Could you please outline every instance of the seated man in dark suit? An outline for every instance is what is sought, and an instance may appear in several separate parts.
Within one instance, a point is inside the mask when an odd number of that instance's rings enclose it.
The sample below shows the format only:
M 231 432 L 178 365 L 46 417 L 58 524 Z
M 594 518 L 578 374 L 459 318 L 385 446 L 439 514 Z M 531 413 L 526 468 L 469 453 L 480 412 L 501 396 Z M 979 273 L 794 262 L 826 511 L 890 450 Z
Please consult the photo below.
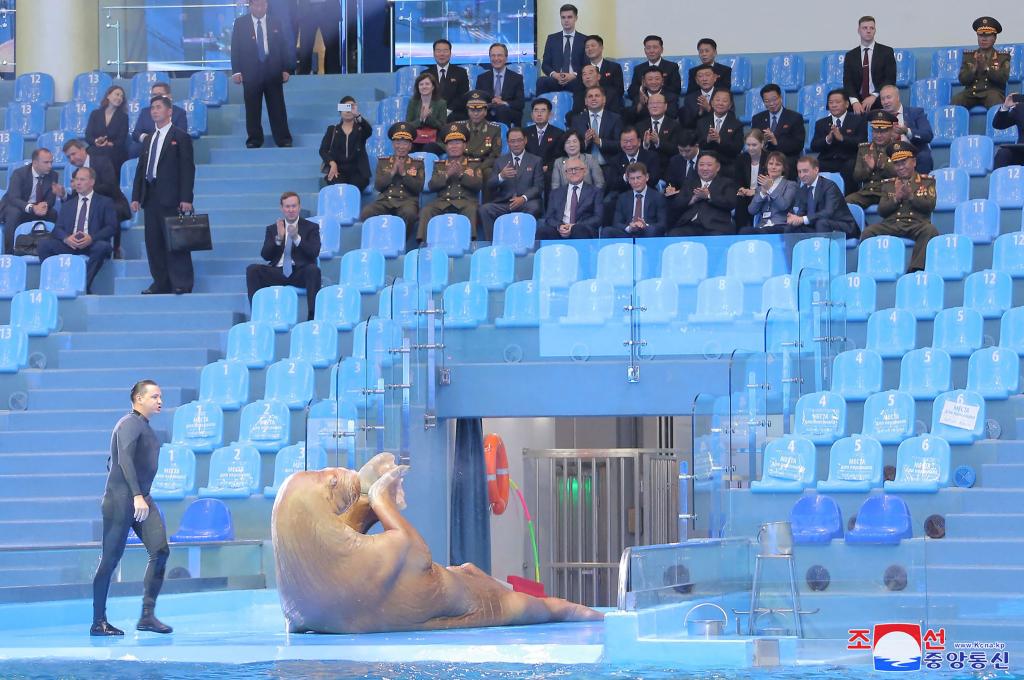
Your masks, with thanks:
M 648 101 L 651 96 L 658 94 L 664 95 L 666 102 L 666 110 L 665 115 L 673 119 L 678 119 L 679 115 L 678 106 L 678 95 L 669 92 L 664 86 L 664 76 L 659 70 L 651 70 L 645 74 L 643 83 L 634 102 L 624 113 L 625 120 L 631 124 L 635 124 L 644 119 L 650 117 L 648 106 Z
M 694 129 L 697 121 L 703 116 L 711 113 L 711 101 L 715 92 L 720 88 L 717 83 L 719 77 L 711 67 L 706 64 L 695 67 L 695 86 L 688 91 L 684 99 L 682 108 L 679 113 L 679 119 L 682 126 Z
M 569 90 L 585 63 L 584 52 L 584 43 L 586 36 L 575 30 L 578 17 L 578 8 L 571 4 L 563 4 L 560 8 L 559 16 L 562 30 L 547 36 L 540 68 L 541 74 L 537 82 L 537 93 L 542 94 L 548 92 Z
M 882 109 L 894 115 L 897 120 L 892 129 L 896 141 L 900 139 L 913 145 L 916 150 L 916 164 L 917 172 L 924 174 L 930 173 L 934 166 L 931 150 L 929 145 L 934 136 L 929 119 L 928 113 L 922 108 L 902 105 L 898 88 L 894 85 L 886 85 L 879 91 L 879 99 Z
M 488 105 L 488 120 L 503 123 L 511 127 L 521 125 L 525 100 L 523 77 L 519 73 L 507 68 L 508 48 L 503 43 L 493 43 L 489 49 L 490 68 L 477 76 L 475 89 L 491 93 L 491 99 Z
M 678 200 L 682 202 L 681 213 L 667 232 L 667 236 L 733 235 L 737 231 L 731 215 L 737 200 L 737 185 L 732 179 L 721 173 L 722 166 L 715 153 L 702 151 L 697 164 L 697 178 L 689 180 L 682 188 Z
M 596 67 L 599 74 L 599 84 L 605 92 L 609 108 L 616 111 L 621 111 L 624 104 L 623 99 L 625 90 L 623 73 L 621 65 L 614 61 L 604 58 L 603 53 L 604 42 L 602 37 L 598 35 L 590 35 L 585 42 L 585 53 L 588 61 L 586 62 Z
M 701 63 L 689 70 L 686 90 L 687 94 L 695 91 L 699 84 L 696 78 L 699 68 L 706 66 L 712 68 L 716 76 L 717 86 L 727 90 L 731 90 L 731 68 L 715 61 L 717 57 L 717 43 L 711 38 L 700 38 L 697 44 L 697 50 Z
M 668 203 L 670 207 L 677 203 L 681 188 L 689 181 L 697 177 L 697 162 L 699 150 L 695 133 L 690 129 L 678 128 L 672 144 L 678 151 L 669 161 L 663 176 L 666 185 L 664 191 Z
M 544 172 L 541 158 L 526 151 L 526 135 L 522 129 L 517 127 L 509 130 L 507 140 L 510 153 L 499 156 L 486 183 L 487 193 L 490 197 L 490 202 L 481 205 L 479 210 L 481 233 L 477 235 L 481 241 L 493 241 L 494 221 L 500 216 L 514 212 L 524 212 L 539 218 L 542 210 L 541 201 L 544 188 Z
M 603 220 L 605 224 L 611 223 L 620 193 L 631 193 L 627 175 L 628 167 L 639 162 L 644 165 L 645 173 L 652 188 L 656 188 L 661 176 L 660 159 L 658 153 L 642 148 L 638 131 L 632 126 L 624 127 L 620 135 L 619 142 L 620 150 L 618 154 L 609 158 L 604 170 L 605 178 Z
M 601 87 L 601 79 L 600 74 L 596 66 L 588 64 L 584 66 L 581 75 L 574 84 L 573 93 L 573 107 L 566 115 L 566 123 L 570 123 L 578 114 L 586 109 L 586 92 L 592 87 Z M 606 106 L 608 110 L 621 115 L 623 110 L 621 97 L 609 97 L 606 92 Z
M 818 161 L 821 171 L 840 173 L 844 180 L 845 186 L 852 188 L 854 184 L 853 172 L 856 161 L 859 145 L 867 141 L 867 118 L 849 112 L 849 101 L 844 89 L 838 88 L 828 92 L 827 103 L 829 115 L 816 121 L 810 150 L 818 154 Z
M 805 144 L 806 134 L 803 117 L 795 111 L 784 108 L 781 88 L 777 84 L 771 83 L 761 87 L 760 94 L 767 110 L 754 114 L 751 124 L 751 128 L 763 130 L 764 136 L 764 152 L 779 151 L 786 156 L 788 169 L 787 178 L 792 179 L 796 176 L 795 171 L 796 161 L 802 153 Z
M 803 156 L 798 160 L 797 172 L 800 183 L 792 211 L 787 217 L 786 233 L 820 233 L 841 232 L 846 234 L 848 238 L 858 238 L 860 233 L 859 228 L 838 185 L 827 178 L 819 176 L 819 161 L 812 156 Z
M 88 147 L 83 140 L 73 139 L 64 143 L 63 151 L 70 165 L 76 168 L 85 167 L 94 169 L 96 176 L 94 191 L 98 194 L 108 197 L 113 201 L 118 222 L 131 219 L 131 212 L 128 200 L 121 190 L 119 180 L 110 160 L 104 156 L 87 154 Z M 120 226 L 114 233 L 114 251 L 116 257 L 120 248 L 121 232 Z M 67 199 L 63 185 L 58 185 L 57 190 L 58 195 L 62 200 L 62 205 Z
M 14 242 L 14 233 L 17 227 L 24 222 L 41 220 L 55 222 L 57 215 L 54 206 L 57 197 L 56 188 L 59 184 L 58 173 L 52 169 L 53 154 L 45 148 L 37 148 L 31 153 L 32 164 L 19 167 L 9 174 L 7 191 L 0 202 L 4 224 L 4 253 L 12 254 Z
M 439 96 L 444 99 L 450 113 L 447 120 L 454 121 L 459 121 L 467 119 L 466 104 L 466 97 L 470 89 L 468 73 L 465 68 L 450 63 L 452 52 L 452 43 L 443 38 L 433 41 L 433 54 L 435 62 L 423 70 L 433 74 L 438 83 Z
M 619 116 L 605 108 L 606 99 L 603 90 L 595 85 L 586 91 L 586 110 L 582 111 L 574 118 L 570 127 L 583 137 L 585 146 L 582 152 L 594 155 L 601 165 L 606 165 L 607 159 L 619 152 L 619 139 L 622 127 L 622 122 Z
M 712 98 L 712 113 L 700 117 L 695 128 L 698 144 L 702 152 L 707 151 L 714 152 L 715 157 L 722 166 L 723 173 L 732 177 L 734 165 L 744 147 L 744 127 L 732 110 L 732 94 L 725 90 L 716 90 Z
M 666 214 L 665 200 L 649 183 L 650 179 L 646 168 L 641 161 L 629 165 L 626 169 L 626 173 L 630 190 L 619 194 L 611 226 L 602 229 L 601 238 L 611 238 L 659 237 L 664 234 Z
M 680 96 L 682 87 L 678 64 L 661 58 L 664 50 L 662 37 L 655 35 L 647 35 L 643 41 L 644 51 L 647 61 L 637 65 L 634 69 L 628 92 L 630 100 L 635 102 L 638 96 L 639 91 L 644 81 L 644 75 L 651 70 L 660 70 L 664 77 L 664 88 L 668 93 L 673 93 L 676 97 Z
M 250 305 L 256 292 L 263 288 L 278 285 L 288 285 L 305 288 L 308 307 L 308 320 L 314 318 L 316 296 L 321 286 L 321 272 L 318 261 L 321 245 L 320 232 L 317 224 L 300 217 L 301 206 L 299 196 L 294 192 L 285 192 L 280 199 L 282 217 L 266 228 L 261 256 L 268 264 L 252 264 L 247 267 L 246 276 Z
M 527 141 L 526 151 L 542 159 L 545 173 L 549 171 L 552 163 L 561 152 L 561 136 L 565 132 L 562 128 L 550 123 L 552 105 L 549 99 L 543 98 L 538 98 L 534 100 L 531 113 L 532 125 L 526 127 L 524 131 Z
M 662 170 L 666 167 L 668 162 L 676 153 L 675 137 L 680 124 L 675 120 L 666 115 L 667 105 L 664 95 L 659 93 L 650 96 L 648 100 L 648 109 L 649 117 L 642 120 L 636 126 L 641 137 L 643 148 L 657 153 L 661 160 L 660 164 Z
M 73 182 L 74 193 L 72 198 L 65 203 L 58 217 L 50 238 L 37 243 L 37 254 L 41 262 L 54 255 L 69 254 L 88 256 L 86 268 L 86 292 L 91 293 L 92 284 L 103 263 L 112 254 L 112 239 L 119 226 L 112 200 L 94 191 L 96 173 L 93 168 L 77 168 L 75 172 Z
M 1018 92 L 1008 95 L 994 116 L 992 121 L 993 129 L 1003 130 L 1016 126 L 1018 131 L 1018 137 L 1016 149 L 1002 146 L 995 152 L 994 167 L 999 168 L 1011 165 L 1024 165 L 1024 123 L 1024 106 L 1020 105 L 1021 96 Z
M 538 224 L 537 240 L 552 240 L 570 238 L 595 238 L 601 225 L 601 191 L 592 185 L 583 183 L 585 168 L 583 160 L 577 157 L 566 161 L 564 170 L 568 179 L 566 186 L 553 191 L 549 197 L 547 211 L 542 222 Z
M 134 127 L 131 134 L 132 139 L 136 142 L 143 143 L 147 137 L 153 133 L 156 128 L 151 113 L 151 107 L 145 107 L 140 110 Z M 180 106 L 172 105 L 171 125 L 184 131 L 188 131 L 187 113 Z M 173 101 L 171 94 L 170 86 L 164 82 L 156 82 L 151 86 L 150 99 L 157 96 L 164 96 Z

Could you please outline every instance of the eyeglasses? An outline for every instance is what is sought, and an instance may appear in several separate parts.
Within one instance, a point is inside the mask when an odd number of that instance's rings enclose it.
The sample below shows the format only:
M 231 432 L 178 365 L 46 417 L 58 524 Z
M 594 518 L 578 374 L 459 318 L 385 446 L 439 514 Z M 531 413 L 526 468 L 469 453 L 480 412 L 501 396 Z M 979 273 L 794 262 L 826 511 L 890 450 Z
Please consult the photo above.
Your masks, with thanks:
M 564 170 L 568 173 L 581 173 L 585 171 L 585 169 L 581 167 L 569 167 Z

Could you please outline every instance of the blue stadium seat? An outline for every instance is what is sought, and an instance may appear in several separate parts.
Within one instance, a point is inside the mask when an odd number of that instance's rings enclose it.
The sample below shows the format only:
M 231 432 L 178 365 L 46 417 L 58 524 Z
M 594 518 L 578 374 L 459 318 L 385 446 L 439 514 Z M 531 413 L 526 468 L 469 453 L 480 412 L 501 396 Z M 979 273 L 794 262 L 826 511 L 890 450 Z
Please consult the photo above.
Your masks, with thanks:
M 820 77 L 823 82 L 829 84 L 833 87 L 841 86 L 843 82 L 843 73 L 846 53 L 844 51 L 828 52 L 822 55 L 820 65 Z
M 832 540 L 842 538 L 844 533 L 844 524 L 839 506 L 832 498 L 819 494 L 800 497 L 789 513 L 794 545 L 825 545 L 830 544 Z
M 449 257 L 461 257 L 469 250 L 471 239 L 472 226 L 468 218 L 463 215 L 450 213 L 436 216 L 430 219 L 427 226 L 427 247 L 441 248 Z
M 916 78 L 916 57 L 913 51 L 909 49 L 894 49 L 897 66 L 897 86 L 901 88 L 905 88 L 911 85 Z
M 1012 307 L 1013 280 L 1008 273 L 988 269 L 975 272 L 967 277 L 964 288 L 963 301 L 963 307 L 981 312 L 983 318 L 990 319 L 1001 318 L 1003 314 Z
M 1001 319 L 1000 330 L 999 346 L 1013 350 L 1019 355 L 1024 355 L 1024 307 L 1016 307 L 1006 312 Z
M 559 321 L 567 325 L 600 325 L 610 320 L 615 312 L 614 302 L 615 298 L 614 286 L 608 281 L 597 279 L 588 279 L 573 283 L 569 289 L 568 314 Z
M 1011 126 L 1002 130 L 995 129 L 992 122 L 996 112 L 1000 109 L 1001 105 L 993 105 L 986 113 L 986 126 L 985 135 L 991 138 L 995 144 L 999 144 L 1008 143 L 1012 144 L 1017 142 L 1017 133 L 1016 126 Z
M 910 86 L 910 105 L 923 108 L 927 111 L 949 103 L 951 94 L 951 82 L 945 79 L 937 78 L 915 80 Z
M 431 152 L 414 152 L 410 154 L 410 158 L 415 158 L 423 161 L 424 165 L 424 186 L 423 193 L 426 194 L 428 189 L 429 181 L 432 176 L 434 165 L 439 161 L 439 157 L 435 154 Z
M 744 107 L 742 113 L 738 114 L 742 123 L 749 125 L 753 116 L 765 110 L 765 106 L 759 92 L 760 87 L 753 87 L 744 92 Z
M 904 501 L 897 496 L 885 494 L 869 496 L 858 510 L 854 527 L 847 532 L 845 539 L 846 544 L 883 545 L 898 545 L 902 539 L 913 538 L 912 523 L 909 509 Z
M 1010 53 L 1011 57 L 1011 62 L 1010 73 L 1008 81 L 1012 83 L 1016 83 L 1021 82 L 1024 77 L 1024 66 L 1021 62 L 1024 57 L 1024 44 L 1000 44 L 999 51 L 1006 51 Z
M 640 324 L 658 324 L 667 323 L 676 319 L 679 311 L 678 294 L 678 285 L 669 279 L 661 278 L 640 280 L 635 287 L 637 304 L 640 308 L 639 315 Z
M 947 351 L 951 357 L 967 357 L 983 345 L 983 318 L 980 312 L 972 309 L 961 307 L 956 307 L 943 310 L 936 315 L 933 332 L 933 341 L 932 346 Z
M 125 106 L 125 109 L 129 119 L 129 128 L 133 130 L 137 123 L 143 106 L 143 102 L 129 99 Z M 148 101 L 146 105 L 148 106 Z
M 182 516 L 178 531 L 173 534 L 169 540 L 174 543 L 191 543 L 233 541 L 235 537 L 232 517 L 229 508 L 220 500 L 213 498 L 202 498 L 194 501 L 188 506 Z
M 47 106 L 54 104 L 55 94 L 55 85 L 53 76 L 47 73 L 37 72 L 19 74 L 15 80 L 15 86 L 14 101 L 18 103 L 29 103 Z
M 969 200 L 970 176 L 964 169 L 948 167 L 933 170 L 931 175 L 936 181 L 936 212 L 946 212 L 953 211 L 961 203 Z
M 972 176 L 984 176 L 992 171 L 994 147 L 992 138 L 980 135 L 968 135 L 954 139 L 950 151 L 950 166 L 963 168 Z
M 41 220 L 24 222 L 15 229 L 14 237 L 16 242 L 17 237 L 23 235 L 31 233 L 39 224 L 49 232 L 52 232 L 54 228 L 54 223 Z M 38 257 L 34 255 L 23 255 L 22 258 L 25 262 L 35 264 L 39 262 Z M 24 164 L 28 165 L 29 161 Z
M 768 443 L 764 448 L 761 479 L 750 482 L 751 493 L 799 493 L 815 484 L 816 480 L 816 456 L 814 443 L 805 437 L 790 435 L 786 435 Z
M 59 120 L 59 125 L 62 130 L 72 133 L 75 136 L 82 136 L 85 132 L 91 112 L 97 108 L 97 106 L 88 102 L 73 101 L 64 105 L 61 110 Z
M 939 395 L 933 402 L 931 434 L 943 438 L 950 444 L 971 444 L 983 437 L 986 415 L 985 400 L 980 394 L 967 390 L 953 390 Z
M 274 476 L 272 485 L 264 488 L 263 495 L 267 498 L 275 498 L 280 487 L 289 476 L 296 472 L 306 470 L 320 470 L 327 466 L 327 453 L 322 447 L 315 445 L 309 447 L 307 458 L 307 448 L 304 442 L 300 442 L 284 447 L 275 455 Z
M 989 347 L 976 350 L 969 359 L 966 388 L 979 394 L 987 400 L 1003 400 L 1020 392 L 1020 364 L 1019 357 L 1015 351 L 1004 347 Z
M 812 237 L 800 240 L 793 248 L 791 272 L 795 275 L 799 275 L 800 271 L 806 268 L 815 269 L 829 273 L 833 276 L 840 274 L 845 267 L 845 250 L 841 241 L 820 237 Z
M 255 294 L 252 301 L 251 321 L 267 323 L 277 332 L 286 332 L 296 323 L 298 312 L 298 296 L 296 290 L 289 286 L 271 286 L 258 290 Z
M 944 234 L 929 240 L 926 250 L 926 260 L 925 271 L 939 276 L 944 280 L 961 280 L 973 270 L 973 242 L 970 238 L 954 234 Z
M 530 61 L 526 62 L 509 62 L 507 67 L 523 76 L 524 86 L 524 93 L 527 100 L 533 99 L 536 95 L 536 86 L 538 75 L 538 69 L 536 63 Z
M 719 56 L 714 60 L 718 63 L 728 66 L 732 69 L 731 80 L 731 90 L 733 94 L 741 94 L 751 88 L 752 84 L 752 71 L 750 59 L 746 56 Z
M 819 493 L 867 493 L 873 488 L 882 486 L 883 468 L 883 447 L 879 442 L 871 437 L 857 434 L 839 440 L 832 445 L 829 458 L 829 470 L 827 480 L 819 481 L 816 486 Z
M 505 291 L 503 315 L 495 319 L 495 326 L 507 328 L 518 327 L 539 327 L 540 317 L 539 284 L 531 280 L 513 282 Z
M 730 321 L 743 314 L 743 283 L 736 279 L 724 276 L 705 279 L 698 286 L 697 293 L 696 312 L 690 315 L 689 320 L 696 322 L 719 322 Z
M 121 168 L 120 174 L 119 185 L 122 192 L 127 197 L 131 196 L 135 173 L 138 162 L 138 158 L 133 158 L 125 161 Z
M 10 325 L 22 329 L 29 337 L 39 337 L 48 335 L 56 330 L 59 322 L 57 297 L 49 291 L 35 289 L 21 291 L 15 295 L 11 303 L 10 318 Z
M 405 119 L 408 104 L 410 96 L 397 96 L 383 99 L 378 102 L 377 107 L 375 122 L 388 128 L 395 123 Z
M 419 74 L 419 69 L 413 66 L 403 66 L 398 68 L 394 72 L 394 92 L 399 93 L 413 93 L 416 79 Z
M 208 486 L 199 488 L 198 493 L 199 498 L 246 498 L 255 494 L 260 490 L 261 463 L 259 451 L 251 445 L 240 442 L 216 449 L 211 456 L 209 464 L 209 477 Z
M 432 292 L 440 292 L 448 285 L 449 267 L 448 255 L 440 248 L 421 247 L 413 250 L 406 254 L 403 260 L 403 278 L 408 281 L 416 283 L 421 287 Z
M 999 236 L 996 240 L 993 247 L 992 270 L 1005 273 L 1015 279 L 1024 278 L 1024 232 L 1013 232 Z
M 904 273 L 906 258 L 906 245 L 899 237 L 883 235 L 862 240 L 858 248 L 858 255 L 857 272 L 871 277 L 876 281 L 895 281 Z
M 378 302 L 378 314 L 380 318 L 392 320 L 400 324 L 402 328 L 414 328 L 418 326 L 425 327 L 429 319 L 438 320 L 431 316 L 419 314 L 427 309 L 432 298 L 430 291 L 424 288 L 420 288 L 416 283 L 399 278 L 380 292 Z
M 291 358 L 278 360 L 267 369 L 264 401 L 276 401 L 284 404 L 291 410 L 298 410 L 302 409 L 315 398 L 315 374 L 313 366 L 309 361 Z
M 679 241 L 666 246 L 662 252 L 660 278 L 668 279 L 680 285 L 696 285 L 707 277 L 708 261 L 708 253 L 705 245 L 697 241 Z
M 42 264 L 40 272 L 40 288 L 49 291 L 61 299 L 73 299 L 86 291 L 86 257 L 78 255 L 61 254 L 46 259 Z
M 847 434 L 847 411 L 845 399 L 837 393 L 828 391 L 821 391 L 803 395 L 797 402 L 795 409 L 794 433 L 809 438 L 815 445 L 831 444 Z
M 337 284 L 323 288 L 317 293 L 315 311 L 315 320 L 329 322 L 339 331 L 350 330 L 359 322 L 361 311 L 361 295 L 355 287 L 345 284 Z
M 895 480 L 884 482 L 885 492 L 912 493 L 935 493 L 941 488 L 949 486 L 950 468 L 950 445 L 944 439 L 927 434 L 904 440 L 898 447 L 897 454 Z
M 92 71 L 81 73 L 76 76 L 73 83 L 73 99 L 77 101 L 83 101 L 90 102 L 97 105 L 101 102 L 107 90 L 112 84 L 112 80 L 111 76 L 105 73 L 97 71 Z
M 293 327 L 290 334 L 290 341 L 289 358 L 309 362 L 314 368 L 324 368 L 336 363 L 338 356 L 338 334 L 336 326 L 331 321 L 313 320 L 300 323 Z
M 273 326 L 269 323 L 256 321 L 240 323 L 233 326 L 228 332 L 227 359 L 243 362 L 248 368 L 263 368 L 273 360 L 275 349 L 275 335 Z
M 515 255 L 511 248 L 506 246 L 496 245 L 480 248 L 472 254 L 470 268 L 470 281 L 483 285 L 489 290 L 503 290 L 515 280 Z
M 377 392 L 381 374 L 375 365 L 362 358 L 346 357 L 340 363 L 332 368 L 330 379 L 330 389 L 328 400 L 336 400 L 340 398 L 358 406 L 373 407 L 381 402 L 384 396 Z
M 380 367 L 389 366 L 398 361 L 397 356 L 394 351 L 402 347 L 403 341 L 401 326 L 393 320 L 383 319 L 375 317 L 360 323 L 353 332 L 353 343 L 352 356 L 366 359 L 374 366 Z
M 535 217 L 527 213 L 508 213 L 497 218 L 494 224 L 493 245 L 509 246 L 516 256 L 522 256 L 531 251 L 536 240 L 536 232 L 537 222 Z
M 533 279 L 545 288 L 567 288 L 579 278 L 579 253 L 575 248 L 565 245 L 555 244 L 543 246 L 537 250 L 534 256 L 534 262 Z
M 11 102 L 7 108 L 6 130 L 20 134 L 24 139 L 35 140 L 45 129 L 45 106 L 38 104 Z
M 869 396 L 881 390 L 882 380 L 882 357 L 875 351 L 863 349 L 856 349 L 842 352 L 836 356 L 833 362 L 833 379 L 832 390 L 844 397 L 846 401 L 863 401 Z
M 371 171 L 375 173 L 377 160 L 381 157 L 393 155 L 393 147 L 390 140 L 386 137 L 388 127 L 383 125 L 373 125 L 373 132 L 370 138 L 366 142 L 366 149 L 371 165 Z M 373 183 L 370 183 L 367 188 L 366 193 L 373 193 Z
M 948 105 L 934 108 L 929 113 L 929 121 L 934 134 L 933 140 L 929 143 L 933 147 L 949 147 L 955 139 L 969 134 L 969 111 L 964 106 Z
M 216 404 L 224 411 L 237 411 L 248 401 L 250 377 L 247 365 L 243 361 L 228 359 L 214 362 L 206 365 L 201 372 L 200 381 L 199 400 Z
M 596 279 L 607 281 L 618 288 L 627 287 L 632 288 L 638 281 L 643 279 L 644 266 L 644 251 L 641 246 L 630 243 L 620 242 L 602 246 L 598 254 Z
M 443 295 L 444 305 L 444 326 L 451 328 L 475 328 L 487 321 L 488 313 L 488 290 L 485 285 L 471 281 L 466 281 L 453 284 L 446 288 Z
M 291 420 L 288 406 L 282 402 L 270 400 L 257 400 L 243 407 L 240 419 L 239 432 L 239 443 L 253 444 L 260 452 L 275 452 L 290 442 L 290 428 Z
M 342 283 L 349 285 L 363 293 L 376 293 L 384 286 L 385 274 L 385 258 L 379 250 L 356 249 L 345 253 L 341 261 L 340 278 Z
M 7 131 L 0 131 L 0 169 L 7 169 L 21 164 L 24 153 L 24 141 L 19 133 Z
M 845 304 L 845 316 L 847 321 L 866 321 L 876 309 L 876 294 L 877 284 L 872 277 L 855 272 L 835 277 L 831 282 L 831 296 L 834 301 Z
M 224 437 L 224 422 L 223 413 L 220 407 L 212 402 L 193 401 L 177 407 L 174 414 L 171 439 L 171 443 L 184 445 L 196 452 L 208 453 L 222 444 Z
M 833 181 L 839 188 L 841 192 L 845 194 L 845 181 L 842 175 L 836 172 L 820 172 L 819 175 Z M 812 129 L 814 127 L 808 126 Z
M 163 444 L 159 450 L 157 471 L 151 486 L 151 497 L 157 500 L 181 500 L 195 493 L 196 477 L 196 458 L 194 452 L 187 446 L 180 444 Z
M 331 216 L 312 216 L 308 218 L 313 223 L 317 224 L 321 242 L 321 248 L 317 258 L 320 260 L 330 260 L 336 257 L 341 247 L 341 228 L 336 219 Z M 304 295 L 304 289 L 298 288 Z
M 940 348 L 922 347 L 906 353 L 901 360 L 899 391 L 908 394 L 916 400 L 932 400 L 941 393 L 951 389 L 951 359 L 949 353 Z
M 190 78 L 189 99 L 200 101 L 209 107 L 218 107 L 228 102 L 228 77 L 225 71 L 204 70 L 193 73 Z
M 902 275 L 897 282 L 895 308 L 910 312 L 918 320 L 933 319 L 936 313 L 944 308 L 944 282 L 941 276 L 931 273 L 918 271 L 914 273 Z
M 914 435 L 915 429 L 915 403 L 912 395 L 894 390 L 871 394 L 864 403 L 862 433 L 871 436 L 884 445 L 897 444 Z
M 861 233 L 865 227 L 865 214 L 864 210 L 861 206 L 854 204 L 848 204 L 848 208 L 856 223 Z
M 805 85 L 800 88 L 797 100 L 797 112 L 801 114 L 805 121 L 812 123 L 827 113 L 827 94 L 832 87 L 831 83 L 824 82 Z M 829 56 L 825 55 L 823 60 Z
M 750 239 L 733 243 L 727 250 L 726 276 L 736 279 L 744 283 L 759 283 L 771 277 L 774 254 L 771 246 L 767 241 Z
M 19 328 L 7 325 L 0 325 L 0 374 L 7 373 L 15 373 L 28 365 L 28 335 Z
M 0 255 L 0 299 L 11 299 L 18 293 L 24 291 L 26 287 L 27 267 L 25 262 L 20 256 L 10 255 Z
M 144 101 L 148 102 L 152 85 L 158 82 L 170 83 L 170 74 L 163 71 L 148 71 L 138 73 L 132 77 L 129 98 L 135 100 Z
M 207 105 L 203 102 L 199 100 L 190 98 L 181 101 L 181 107 L 186 111 L 187 119 L 187 132 L 192 138 L 197 139 L 207 133 L 208 123 L 208 114 Z
M 787 274 L 769 278 L 762 284 L 760 317 L 767 318 L 770 312 L 774 316 L 780 313 L 797 311 L 797 294 L 798 278 Z
M 989 189 L 988 200 L 997 204 L 999 208 L 1019 208 L 1024 207 L 1024 173 L 1019 165 L 1001 167 L 993 171 L 989 178 Z
M 954 81 L 958 79 L 958 74 L 962 59 L 963 49 L 956 47 L 937 48 L 932 54 L 931 71 L 931 76 L 937 78 L 941 78 Z
M 323 187 L 319 192 L 317 206 L 317 215 L 330 216 L 336 219 L 341 226 L 351 226 L 358 218 L 361 200 L 358 188 L 348 184 L 336 184 Z
M 36 147 L 50 150 L 53 156 L 53 167 L 56 169 L 63 169 L 67 163 L 66 157 L 63 151 L 63 146 L 66 140 L 72 139 L 79 136 L 70 131 L 60 130 L 53 130 L 41 134 L 37 140 Z M 69 183 L 74 169 L 70 169 L 65 175 L 65 181 Z
M 765 83 L 777 83 L 785 92 L 794 92 L 798 90 L 804 85 L 806 80 L 804 58 L 799 54 L 793 53 L 775 55 L 769 58 L 765 70 Z
M 552 110 L 550 119 L 555 124 L 560 126 L 565 120 L 565 116 L 573 109 L 573 93 L 566 91 L 553 92 L 546 93 L 545 97 L 551 101 L 552 105 Z
M 875 311 L 868 319 L 867 330 L 866 348 L 874 351 L 884 358 L 898 358 L 908 351 L 916 347 L 916 320 L 913 312 L 907 309 L 890 308 Z
M 400 256 L 405 252 L 406 234 L 406 224 L 401 218 L 391 215 L 372 216 L 363 221 L 362 225 L 360 249 L 379 250 L 386 258 L 395 258 Z

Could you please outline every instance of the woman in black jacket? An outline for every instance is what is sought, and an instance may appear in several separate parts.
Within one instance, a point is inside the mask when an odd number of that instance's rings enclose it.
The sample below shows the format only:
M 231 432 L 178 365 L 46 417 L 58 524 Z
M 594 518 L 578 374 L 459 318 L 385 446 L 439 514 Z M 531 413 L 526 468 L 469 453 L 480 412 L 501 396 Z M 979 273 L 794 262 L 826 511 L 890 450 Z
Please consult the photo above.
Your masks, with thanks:
M 328 126 L 320 146 L 319 154 L 323 161 L 322 170 L 325 174 L 324 182 L 329 185 L 342 183 L 354 185 L 361 191 L 369 185 L 371 178 L 369 162 L 366 150 L 366 142 L 372 134 L 372 126 L 359 114 L 357 101 L 352 96 L 345 96 L 339 102 L 340 123 Z
M 89 117 L 85 133 L 85 141 L 89 145 L 88 154 L 107 157 L 113 165 L 116 177 L 120 177 L 120 168 L 128 156 L 128 144 L 129 122 L 126 110 L 127 99 L 124 91 L 118 84 L 109 87 L 98 109 L 92 111 Z
M 758 187 L 757 177 L 768 174 L 764 163 L 767 155 L 763 149 L 764 140 L 762 131 L 757 129 L 751 129 L 747 135 L 745 141 L 746 149 L 739 157 L 735 165 L 735 179 L 739 187 L 734 217 L 737 228 L 750 227 L 753 222 L 752 217 L 749 213 L 749 206 Z

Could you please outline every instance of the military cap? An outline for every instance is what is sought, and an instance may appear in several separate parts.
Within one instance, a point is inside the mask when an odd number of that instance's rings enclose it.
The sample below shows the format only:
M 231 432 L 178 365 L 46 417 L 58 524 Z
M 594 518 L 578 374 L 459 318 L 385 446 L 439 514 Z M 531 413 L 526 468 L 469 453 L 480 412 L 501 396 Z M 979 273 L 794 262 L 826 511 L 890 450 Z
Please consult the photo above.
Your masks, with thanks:
M 468 132 L 464 124 L 458 123 L 451 123 L 445 130 L 443 141 L 446 143 L 455 140 L 460 140 L 465 142 L 468 138 Z
M 898 123 L 898 118 L 895 114 L 879 109 L 871 112 L 869 116 L 869 123 L 873 129 L 887 129 L 891 128 Z
M 480 90 L 471 90 L 467 95 L 467 108 L 477 108 L 488 106 L 489 98 L 486 93 Z
M 909 142 L 900 140 L 893 143 L 887 148 L 887 154 L 892 162 L 897 162 L 906 159 L 916 157 L 917 150 L 914 145 Z
M 388 136 L 390 140 L 395 141 L 400 140 L 413 141 L 414 137 L 414 128 L 410 123 L 402 121 L 394 124 L 388 129 Z
M 675 142 L 677 147 L 684 147 L 695 146 L 697 143 L 696 133 L 693 129 L 679 127 L 675 135 Z
M 984 16 L 975 20 L 972 25 L 973 31 L 974 29 L 977 34 L 988 35 L 998 34 L 1002 32 L 1002 26 L 994 17 Z

